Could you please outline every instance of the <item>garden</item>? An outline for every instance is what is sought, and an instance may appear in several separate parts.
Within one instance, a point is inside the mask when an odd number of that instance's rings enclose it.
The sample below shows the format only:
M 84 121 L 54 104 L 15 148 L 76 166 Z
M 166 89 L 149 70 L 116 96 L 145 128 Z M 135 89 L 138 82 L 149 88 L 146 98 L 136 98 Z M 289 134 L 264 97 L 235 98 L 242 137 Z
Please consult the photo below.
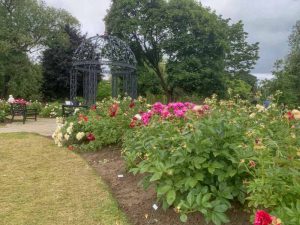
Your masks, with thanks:
M 128 172 L 134 174 L 141 174 L 141 181 L 145 188 L 153 187 L 157 197 L 157 201 L 162 209 L 172 208 L 178 214 L 178 218 L 183 222 L 188 221 L 189 215 L 196 212 L 202 214 L 207 221 L 217 225 L 230 222 L 227 213 L 237 204 L 250 214 L 256 215 L 254 224 L 299 224 L 300 219 L 299 214 L 300 182 L 299 178 L 300 158 L 299 128 L 300 112 L 296 109 L 289 110 L 275 103 L 281 93 L 277 93 L 269 106 L 255 105 L 239 98 L 233 98 L 229 100 L 218 100 L 216 96 L 206 99 L 201 106 L 190 102 L 176 102 L 165 105 L 159 102 L 152 105 L 147 104 L 146 99 L 140 97 L 136 101 L 127 97 L 115 99 L 111 98 L 98 103 L 85 113 L 78 112 L 63 123 L 58 119 L 57 129 L 53 135 L 53 139 L 58 146 L 65 146 L 71 151 L 81 152 L 99 151 L 108 146 L 121 145 L 120 150 Z
M 113 1 L 104 16 L 105 32 L 91 37 L 83 33 L 79 20 L 65 10 L 48 6 L 46 1 L 35 0 L 17 1 L 0 0 L 0 225 L 86 224 L 121 225 L 183 225 L 300 225 L 300 69 L 300 21 L 296 22 L 289 37 L 289 53 L 284 59 L 274 62 L 273 79 L 259 80 L 254 74 L 259 56 L 259 42 L 250 43 L 242 21 L 235 22 L 194 0 L 144 0 L 140 1 L 126 0 Z M 14 120 L 14 106 L 23 120 L 23 124 Z M 30 120 L 33 113 L 35 121 L 26 121 L 27 112 Z

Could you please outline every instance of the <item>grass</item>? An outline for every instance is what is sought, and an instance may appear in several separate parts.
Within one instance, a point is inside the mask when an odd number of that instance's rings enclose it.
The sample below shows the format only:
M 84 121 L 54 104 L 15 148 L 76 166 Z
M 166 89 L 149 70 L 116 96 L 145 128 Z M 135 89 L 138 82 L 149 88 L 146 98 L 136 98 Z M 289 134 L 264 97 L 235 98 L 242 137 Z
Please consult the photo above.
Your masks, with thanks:
M 104 183 L 80 156 L 66 149 L 56 147 L 51 140 L 37 135 L 21 133 L 16 134 L 0 134 L 0 225 L 76 225 L 129 225 L 124 215 L 118 208 L 117 204 L 112 197 Z

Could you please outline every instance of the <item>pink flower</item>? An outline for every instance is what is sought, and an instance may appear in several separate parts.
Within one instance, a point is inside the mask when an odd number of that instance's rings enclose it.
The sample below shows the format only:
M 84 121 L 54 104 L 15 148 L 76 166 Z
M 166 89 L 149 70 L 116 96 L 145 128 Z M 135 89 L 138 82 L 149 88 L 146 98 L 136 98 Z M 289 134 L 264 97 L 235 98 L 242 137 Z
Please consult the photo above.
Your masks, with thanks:
M 161 112 L 161 117 L 165 119 L 171 116 L 171 114 L 168 110 L 167 108 L 165 109 Z
M 178 109 L 174 110 L 174 113 L 176 117 L 180 118 L 184 117 L 185 113 L 183 110 L 176 110 Z
M 148 125 L 152 116 L 151 112 L 146 112 L 148 113 L 144 113 L 143 112 L 142 117 L 141 119 L 144 125 Z
M 272 223 L 272 217 L 266 212 L 262 210 L 260 210 L 256 212 L 254 224 L 252 225 L 271 225 Z
M 165 107 L 165 105 L 161 104 L 163 103 L 157 102 L 152 106 L 152 110 L 154 113 L 161 114 L 162 111 Z
M 202 109 L 205 111 L 209 110 L 211 108 L 207 105 L 203 105 Z
M 28 102 L 26 100 L 22 99 L 16 99 L 12 102 L 15 104 L 26 105 Z

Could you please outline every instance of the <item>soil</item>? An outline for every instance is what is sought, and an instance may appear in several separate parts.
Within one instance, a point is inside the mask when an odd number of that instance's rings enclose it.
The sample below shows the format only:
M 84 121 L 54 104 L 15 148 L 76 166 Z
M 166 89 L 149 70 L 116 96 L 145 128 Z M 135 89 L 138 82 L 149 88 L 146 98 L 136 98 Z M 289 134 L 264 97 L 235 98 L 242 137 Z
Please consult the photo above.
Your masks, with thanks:
M 96 171 L 109 186 L 113 195 L 118 202 L 121 209 L 126 213 L 129 220 L 133 225 L 146 225 L 150 224 L 157 225 L 183 225 L 184 223 L 180 222 L 179 218 L 179 214 L 175 213 L 175 211 L 171 209 L 164 211 L 156 201 L 156 195 L 153 188 L 145 190 L 141 187 L 140 182 L 143 176 L 139 175 L 135 176 L 126 172 L 125 163 L 121 156 L 120 146 L 111 146 L 101 150 L 101 151 L 93 153 L 83 153 L 82 156 Z M 242 211 L 240 206 L 235 206 L 228 214 L 231 222 L 227 224 L 234 225 L 251 225 L 249 221 L 250 215 Z M 188 216 L 188 221 L 184 225 L 208 225 L 200 213 L 195 213 Z M 156 210 L 152 209 L 153 204 L 158 204 L 158 209 Z M 118 175 L 122 175 L 125 177 L 118 177 Z

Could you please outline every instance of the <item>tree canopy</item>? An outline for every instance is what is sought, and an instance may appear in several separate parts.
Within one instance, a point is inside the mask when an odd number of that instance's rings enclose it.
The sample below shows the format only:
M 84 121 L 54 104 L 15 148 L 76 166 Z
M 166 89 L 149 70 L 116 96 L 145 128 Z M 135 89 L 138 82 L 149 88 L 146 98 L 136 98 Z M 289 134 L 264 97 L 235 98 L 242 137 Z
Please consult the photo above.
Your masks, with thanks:
M 36 97 L 40 91 L 41 85 L 41 69 L 31 60 L 29 56 L 34 54 L 38 51 L 46 48 L 53 38 L 59 36 L 63 39 L 65 34 L 62 28 L 67 24 L 77 25 L 78 21 L 66 11 L 46 6 L 44 2 L 36 0 L 0 0 L 0 81 L 0 96 L 5 97 L 10 93 L 23 98 Z
M 224 79 L 235 79 L 234 75 L 243 72 L 249 72 L 253 67 L 258 57 L 258 43 L 252 44 L 247 43 L 247 33 L 243 31 L 243 23 L 231 24 L 229 20 L 224 19 L 194 0 L 141 0 L 137 1 L 131 0 L 113 0 L 112 5 L 105 19 L 107 29 L 108 33 L 115 35 L 127 41 L 131 46 L 139 62 L 139 66 L 145 67 L 148 75 L 155 75 L 158 79 L 162 90 L 171 100 L 178 89 L 183 90 L 188 93 L 196 93 L 205 96 L 215 93 L 224 94 L 226 88 Z M 161 64 L 165 64 L 163 70 Z

